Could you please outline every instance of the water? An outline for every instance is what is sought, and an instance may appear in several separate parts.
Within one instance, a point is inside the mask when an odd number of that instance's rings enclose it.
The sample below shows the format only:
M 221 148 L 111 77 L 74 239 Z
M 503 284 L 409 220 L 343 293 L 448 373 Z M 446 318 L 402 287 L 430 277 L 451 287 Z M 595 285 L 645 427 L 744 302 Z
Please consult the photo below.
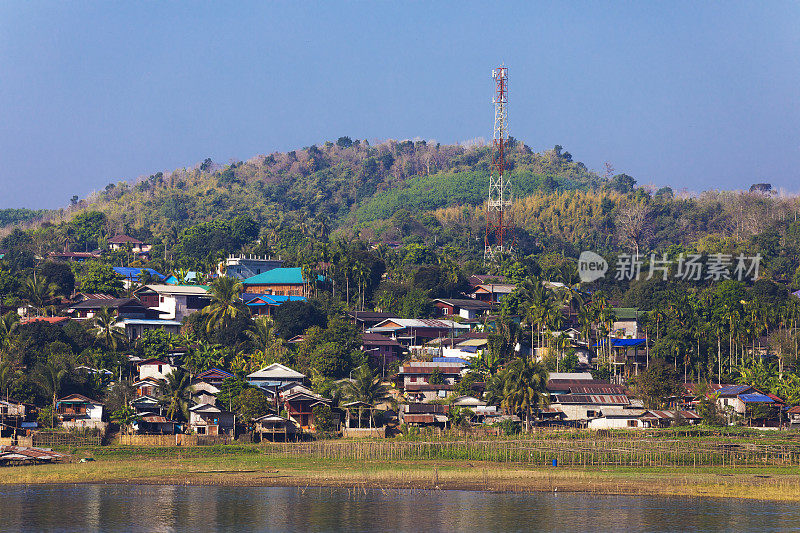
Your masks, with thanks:
M 370 490 L 356 492 L 348 489 L 129 485 L 46 485 L 42 486 L 0 486 L 0 531 L 143 531 L 152 532 L 187 531 L 357 531 L 370 532 L 417 531 L 689 531 L 788 531 L 800 528 L 800 508 L 797 504 L 728 499 L 670 498 L 646 496 L 610 496 L 579 493 L 539 493 L 523 494 L 450 491 Z

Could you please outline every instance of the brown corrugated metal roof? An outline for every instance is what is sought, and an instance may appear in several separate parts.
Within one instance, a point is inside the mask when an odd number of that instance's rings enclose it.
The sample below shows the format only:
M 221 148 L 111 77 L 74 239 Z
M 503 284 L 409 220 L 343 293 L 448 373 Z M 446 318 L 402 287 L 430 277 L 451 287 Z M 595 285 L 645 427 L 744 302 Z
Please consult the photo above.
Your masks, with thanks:
M 592 394 L 562 394 L 552 398 L 552 403 L 569 404 L 613 405 L 628 405 L 630 402 L 627 396 L 615 394 L 614 395 Z

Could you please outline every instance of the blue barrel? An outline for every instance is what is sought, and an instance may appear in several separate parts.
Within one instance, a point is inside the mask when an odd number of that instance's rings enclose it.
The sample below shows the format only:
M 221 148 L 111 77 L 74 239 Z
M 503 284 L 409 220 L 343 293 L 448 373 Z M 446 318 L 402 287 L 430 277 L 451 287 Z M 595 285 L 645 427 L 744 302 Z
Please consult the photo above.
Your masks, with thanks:
M 555 457 L 552 461 L 552 465 L 553 467 L 557 467 L 558 466 L 558 462 L 556 458 Z

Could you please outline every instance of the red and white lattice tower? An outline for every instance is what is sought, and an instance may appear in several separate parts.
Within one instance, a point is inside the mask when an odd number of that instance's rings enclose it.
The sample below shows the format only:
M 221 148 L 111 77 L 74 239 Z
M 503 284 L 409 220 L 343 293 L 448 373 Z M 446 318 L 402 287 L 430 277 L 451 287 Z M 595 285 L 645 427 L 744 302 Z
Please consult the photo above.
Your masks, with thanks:
M 485 238 L 485 248 L 484 261 L 495 261 L 501 254 L 513 252 L 515 238 L 514 234 L 512 209 L 513 201 L 513 194 L 511 182 L 506 166 L 506 154 L 509 147 L 508 140 L 507 115 L 508 95 L 508 69 L 502 66 L 492 70 L 492 76 L 495 82 L 495 94 L 493 100 L 495 111 L 492 164 L 487 205 L 487 220 Z

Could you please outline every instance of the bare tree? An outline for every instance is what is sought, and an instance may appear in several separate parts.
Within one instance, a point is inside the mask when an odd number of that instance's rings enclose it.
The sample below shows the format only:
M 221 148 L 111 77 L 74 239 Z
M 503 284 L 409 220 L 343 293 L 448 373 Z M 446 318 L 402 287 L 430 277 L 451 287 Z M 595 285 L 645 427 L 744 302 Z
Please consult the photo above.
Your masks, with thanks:
M 616 217 L 617 238 L 621 245 L 629 246 L 635 255 L 639 255 L 641 246 L 646 243 L 650 233 L 649 221 L 650 207 L 643 202 L 630 202 L 623 206 Z

